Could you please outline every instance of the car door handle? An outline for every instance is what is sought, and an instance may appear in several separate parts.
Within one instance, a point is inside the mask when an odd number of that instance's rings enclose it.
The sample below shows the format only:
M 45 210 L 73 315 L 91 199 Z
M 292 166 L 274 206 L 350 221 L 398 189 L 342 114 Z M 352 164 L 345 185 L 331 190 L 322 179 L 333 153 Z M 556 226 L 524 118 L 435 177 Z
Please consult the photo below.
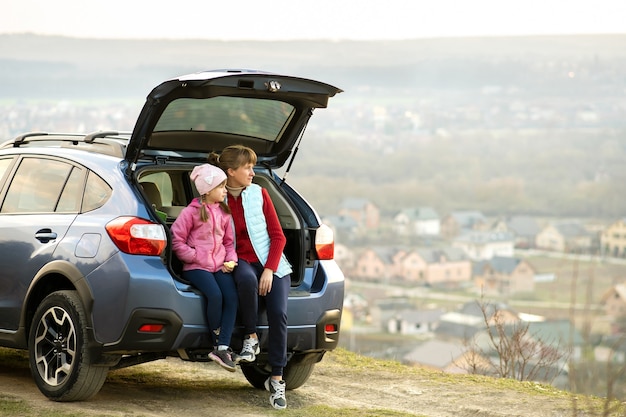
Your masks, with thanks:
M 52 240 L 54 240 L 58 237 L 56 233 L 51 231 L 51 229 L 41 229 L 35 233 L 35 238 L 38 240 L 43 243 L 47 243 Z

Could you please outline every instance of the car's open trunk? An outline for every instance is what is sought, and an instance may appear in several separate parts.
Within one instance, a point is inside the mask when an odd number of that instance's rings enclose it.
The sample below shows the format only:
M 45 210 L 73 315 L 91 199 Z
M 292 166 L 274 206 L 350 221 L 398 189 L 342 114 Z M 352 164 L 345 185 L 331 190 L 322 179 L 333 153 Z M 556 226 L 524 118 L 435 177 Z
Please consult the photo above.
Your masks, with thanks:
M 180 212 L 196 194 L 189 178 L 189 174 L 195 165 L 179 166 L 171 167 L 160 167 L 156 166 L 142 170 L 138 177 L 142 193 L 153 209 L 156 217 L 170 228 Z M 309 231 L 303 230 L 303 222 L 285 195 L 271 178 L 259 174 L 254 177 L 254 182 L 266 189 L 270 195 L 275 207 L 287 241 L 284 251 L 285 255 L 291 264 L 294 272 L 291 274 L 292 286 L 299 286 L 304 276 L 303 269 L 306 250 L 304 237 Z M 168 262 L 173 273 L 179 280 L 184 281 L 181 274 L 182 266 L 169 245 L 163 258 Z

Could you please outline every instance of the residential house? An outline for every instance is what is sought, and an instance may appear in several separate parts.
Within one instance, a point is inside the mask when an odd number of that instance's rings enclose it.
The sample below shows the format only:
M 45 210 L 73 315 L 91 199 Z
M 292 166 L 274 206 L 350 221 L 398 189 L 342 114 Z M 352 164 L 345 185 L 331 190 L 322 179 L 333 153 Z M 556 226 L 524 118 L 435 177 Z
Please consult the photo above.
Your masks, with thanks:
M 518 293 L 528 293 L 533 291 L 535 283 L 534 278 L 536 272 L 532 266 L 526 260 L 513 257 L 508 257 L 496 256 L 488 260 L 483 260 L 475 263 L 473 267 L 473 277 L 475 285 L 484 295 L 502 295 L 507 296 Z
M 485 317 L 489 323 L 493 323 L 496 319 L 501 323 L 512 323 L 518 321 L 521 315 L 506 305 L 508 304 L 496 302 L 476 300 L 464 303 L 459 309 L 457 313 L 464 315 L 479 317 L 485 321 Z
M 470 231 L 454 239 L 453 246 L 462 249 L 467 255 L 471 259 L 475 261 L 491 259 L 495 256 L 513 257 L 514 253 L 514 238 L 512 234 L 507 232 L 498 232 Z
M 485 321 L 482 316 L 471 315 L 458 312 L 448 312 L 441 316 L 438 324 L 434 332 L 437 339 L 448 341 L 455 341 L 458 343 L 466 343 L 473 339 L 476 334 L 486 328 Z
M 380 220 L 380 213 L 378 207 L 366 199 L 358 198 L 346 198 L 340 206 L 339 213 L 340 216 L 349 216 L 354 219 L 361 229 L 366 230 L 375 230 L 379 228 Z
M 404 309 L 406 310 L 397 311 L 396 314 L 389 318 L 387 322 L 387 331 L 390 333 L 397 333 L 405 335 L 427 334 L 433 331 L 440 318 L 445 312 L 443 309 L 426 309 L 422 310 L 410 309 Z
M 619 257 L 626 257 L 626 218 L 622 218 L 608 226 L 601 234 L 601 246 L 602 254 L 606 256 Z
M 615 285 L 605 292 L 601 300 L 604 307 L 604 310 L 607 315 L 614 319 L 626 317 L 626 283 L 625 283 Z
M 466 303 L 457 311 L 447 313 L 441 316 L 439 324 L 434 332 L 439 339 L 446 340 L 455 340 L 461 342 L 467 342 L 473 339 L 479 332 L 484 331 L 487 327 L 487 323 L 491 326 L 501 325 L 504 326 L 519 322 L 520 318 L 520 314 L 514 311 L 504 303 L 482 302 L 478 300 L 474 300 Z
M 541 228 L 539 224 L 535 218 L 528 216 L 513 216 L 508 218 L 498 220 L 493 227 L 492 231 L 501 232 L 508 232 L 514 235 L 514 244 L 515 248 L 527 249 L 536 247 L 535 246 L 536 235 L 540 232 Z
M 403 251 L 401 256 L 396 257 L 397 261 L 396 265 L 394 265 L 395 276 L 403 282 L 415 283 L 423 285 L 427 282 L 428 270 L 429 266 L 428 261 L 429 258 L 425 258 L 418 250 L 411 250 L 407 251 Z
M 371 323 L 375 325 L 380 325 L 380 328 L 384 331 L 388 331 L 389 323 L 397 318 L 400 313 L 404 311 L 411 311 L 416 309 L 415 305 L 406 298 L 402 297 L 395 298 L 384 298 L 376 300 L 370 305 L 370 311 Z
M 484 368 L 488 369 L 490 365 L 488 359 L 482 357 L 474 350 L 463 344 L 438 340 L 430 340 L 421 344 L 403 357 L 403 362 L 410 365 L 417 365 L 435 370 L 453 374 L 467 374 L 476 368 Z
M 613 321 L 619 319 L 626 318 L 626 282 L 624 283 L 615 285 L 608 289 L 601 297 L 601 302 L 604 307 L 605 314 Z
M 536 241 L 536 248 L 558 252 L 573 253 L 587 253 L 592 249 L 593 238 L 592 234 L 587 231 L 581 223 L 575 222 L 561 222 L 548 224 L 537 234 Z
M 575 327 L 569 319 L 558 319 L 554 320 L 533 321 L 528 322 L 528 332 L 534 340 L 540 341 L 543 345 L 548 346 L 563 353 L 563 359 L 566 363 L 569 360 L 577 361 L 581 359 L 582 355 L 582 348 L 585 342 L 581 334 Z
M 360 236 L 360 228 L 357 222 L 352 216 L 342 215 L 333 215 L 329 216 L 322 217 L 322 222 L 332 229 L 336 239 L 334 240 L 339 240 L 352 241 Z
M 426 266 L 425 272 L 420 282 L 429 286 L 455 288 L 471 282 L 472 274 L 472 266 L 471 262 L 462 250 L 452 247 L 430 249 L 432 248 L 418 248 L 406 257 L 416 254 Z M 408 268 L 403 268 L 402 272 L 408 272 Z
M 356 257 L 354 253 L 348 246 L 335 242 L 334 247 L 334 258 L 337 263 L 340 267 L 346 276 L 354 274 L 356 267 Z
M 383 282 L 396 277 L 395 259 L 399 256 L 403 256 L 404 252 L 399 252 L 397 249 L 389 247 L 376 247 L 374 248 L 365 248 L 356 258 L 356 265 L 354 273 L 355 277 L 364 280 L 376 282 Z
M 487 227 L 487 218 L 479 211 L 453 211 L 441 219 L 441 236 L 447 239 L 452 239 L 464 232 L 472 230 L 485 230 Z
M 455 288 L 466 283 L 471 283 L 472 273 L 472 266 L 471 262 L 462 250 L 450 247 L 444 248 L 418 248 L 414 249 L 385 247 L 366 248 L 357 256 L 353 275 L 360 279 L 380 282 L 392 280 L 421 285 L 426 285 Z
M 396 233 L 401 236 L 439 236 L 441 227 L 439 214 L 433 208 L 427 207 L 419 207 L 417 208 L 405 209 L 396 214 L 393 219 L 393 228 Z

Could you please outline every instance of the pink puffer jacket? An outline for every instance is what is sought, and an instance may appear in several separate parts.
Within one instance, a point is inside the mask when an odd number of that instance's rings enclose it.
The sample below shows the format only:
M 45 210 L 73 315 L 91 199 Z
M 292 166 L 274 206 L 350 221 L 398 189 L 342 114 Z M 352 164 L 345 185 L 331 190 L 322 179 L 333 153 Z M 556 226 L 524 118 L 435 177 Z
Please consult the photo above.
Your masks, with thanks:
M 173 243 L 172 249 L 180 260 L 184 263 L 183 270 L 199 269 L 214 272 L 220 270 L 226 261 L 238 261 L 234 246 L 233 232 L 231 216 L 224 211 L 218 203 L 205 206 L 207 210 L 208 218 L 207 222 L 202 222 L 200 215 L 201 202 L 196 197 L 188 206 L 183 209 L 171 228 Z

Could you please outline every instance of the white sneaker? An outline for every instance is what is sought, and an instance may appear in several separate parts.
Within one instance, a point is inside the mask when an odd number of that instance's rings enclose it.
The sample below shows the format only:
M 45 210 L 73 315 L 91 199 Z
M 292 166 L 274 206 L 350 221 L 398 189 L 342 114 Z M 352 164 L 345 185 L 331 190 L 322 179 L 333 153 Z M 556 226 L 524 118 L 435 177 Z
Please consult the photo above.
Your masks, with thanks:
M 260 349 L 258 339 L 249 337 L 243 340 L 243 347 L 240 354 L 238 356 L 238 362 L 242 362 L 249 363 L 256 361 L 256 355 L 260 353 Z
M 270 392 L 269 403 L 276 409 L 285 409 L 287 406 L 286 399 L 285 395 L 286 385 L 284 380 L 275 380 L 270 377 L 265 382 L 265 386 L 266 390 Z

